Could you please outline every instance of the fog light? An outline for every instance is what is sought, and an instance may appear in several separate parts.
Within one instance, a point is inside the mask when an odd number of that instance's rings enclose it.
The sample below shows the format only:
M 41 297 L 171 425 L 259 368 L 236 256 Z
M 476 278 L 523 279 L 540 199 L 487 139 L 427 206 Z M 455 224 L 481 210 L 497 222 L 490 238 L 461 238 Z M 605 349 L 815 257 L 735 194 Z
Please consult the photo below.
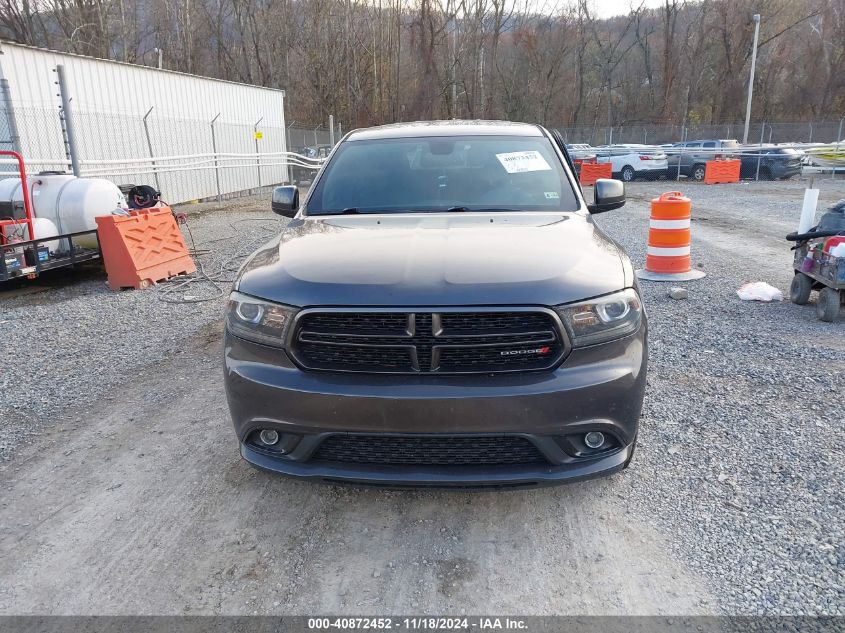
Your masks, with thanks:
M 279 440 L 279 434 L 274 430 L 269 430 L 265 429 L 260 432 L 259 438 L 263 444 L 270 446 L 275 445 Z
M 584 438 L 584 442 L 586 446 L 592 449 L 597 449 L 602 447 L 605 442 L 605 438 L 604 434 L 600 432 L 595 431 L 585 434 Z

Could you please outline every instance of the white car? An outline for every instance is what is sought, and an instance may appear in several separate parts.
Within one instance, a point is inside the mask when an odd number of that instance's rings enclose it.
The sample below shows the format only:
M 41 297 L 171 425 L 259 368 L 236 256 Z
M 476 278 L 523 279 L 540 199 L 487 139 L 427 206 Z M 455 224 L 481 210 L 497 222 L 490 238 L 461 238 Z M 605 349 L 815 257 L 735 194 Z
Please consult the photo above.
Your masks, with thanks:
M 644 177 L 654 179 L 667 173 L 668 161 L 667 156 L 663 150 L 654 146 L 634 144 L 621 144 L 594 148 L 598 163 L 611 163 L 612 167 L 613 177 L 620 178 L 628 183 L 638 177 Z

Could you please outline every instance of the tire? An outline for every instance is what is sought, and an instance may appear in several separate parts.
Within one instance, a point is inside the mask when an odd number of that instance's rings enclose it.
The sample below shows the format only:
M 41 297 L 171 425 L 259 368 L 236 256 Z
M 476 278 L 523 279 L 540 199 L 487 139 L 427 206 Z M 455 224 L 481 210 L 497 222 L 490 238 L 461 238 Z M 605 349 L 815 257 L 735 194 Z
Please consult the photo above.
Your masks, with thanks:
M 812 289 L 813 281 L 810 277 L 802 273 L 796 273 L 791 283 L 789 293 L 791 302 L 800 305 L 804 305 L 808 303 Z
M 837 290 L 829 287 L 825 287 L 819 292 L 816 305 L 816 310 L 818 318 L 822 321 L 829 322 L 836 320 L 839 314 L 841 301 L 840 292 Z
M 635 179 L 636 173 L 634 169 L 631 166 L 627 165 L 621 170 L 621 179 L 625 182 L 631 182 Z
M 704 180 L 706 168 L 705 165 L 697 164 L 693 166 L 691 172 L 691 176 L 695 181 L 700 182 Z

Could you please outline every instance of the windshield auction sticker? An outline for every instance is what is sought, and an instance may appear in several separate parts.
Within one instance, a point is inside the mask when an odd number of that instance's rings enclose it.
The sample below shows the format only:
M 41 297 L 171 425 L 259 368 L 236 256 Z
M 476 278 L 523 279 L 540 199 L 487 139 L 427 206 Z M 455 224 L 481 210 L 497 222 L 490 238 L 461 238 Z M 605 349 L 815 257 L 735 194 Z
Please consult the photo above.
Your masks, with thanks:
M 516 152 L 496 154 L 496 157 L 508 173 L 519 173 L 551 170 L 551 167 L 539 151 L 522 151 Z

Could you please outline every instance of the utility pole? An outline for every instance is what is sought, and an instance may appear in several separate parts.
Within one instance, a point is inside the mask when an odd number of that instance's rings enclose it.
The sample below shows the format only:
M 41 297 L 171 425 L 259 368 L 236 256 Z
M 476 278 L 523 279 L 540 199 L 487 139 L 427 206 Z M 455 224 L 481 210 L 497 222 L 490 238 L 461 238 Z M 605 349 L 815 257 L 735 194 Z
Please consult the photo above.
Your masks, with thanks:
M 745 124 L 743 136 L 743 144 L 747 144 L 748 138 L 750 121 L 754 79 L 755 73 L 760 21 L 760 14 L 755 14 L 753 17 L 755 28 L 753 42 L 752 56 L 750 72 L 748 90 L 746 112 Z
M 479 99 L 480 105 L 479 109 L 480 113 L 480 119 L 486 119 L 485 95 L 484 74 L 484 53 L 483 40 L 482 42 L 479 57 L 478 80 L 480 98 Z
M 81 177 L 81 172 L 78 151 L 77 138 L 75 132 L 74 120 L 71 111 L 71 98 L 68 91 L 68 87 L 63 65 L 59 64 L 55 69 L 61 102 L 61 118 L 63 123 L 66 143 L 67 153 L 71 163 L 73 175 L 77 177 Z
M 608 146 L 612 144 L 613 127 L 612 110 L 612 70 L 609 66 L 608 70 L 607 81 L 607 133 L 606 137 Z
M 452 41 L 452 83 L 451 87 L 452 97 L 452 120 L 457 119 L 457 65 L 457 9 L 453 18 Z

